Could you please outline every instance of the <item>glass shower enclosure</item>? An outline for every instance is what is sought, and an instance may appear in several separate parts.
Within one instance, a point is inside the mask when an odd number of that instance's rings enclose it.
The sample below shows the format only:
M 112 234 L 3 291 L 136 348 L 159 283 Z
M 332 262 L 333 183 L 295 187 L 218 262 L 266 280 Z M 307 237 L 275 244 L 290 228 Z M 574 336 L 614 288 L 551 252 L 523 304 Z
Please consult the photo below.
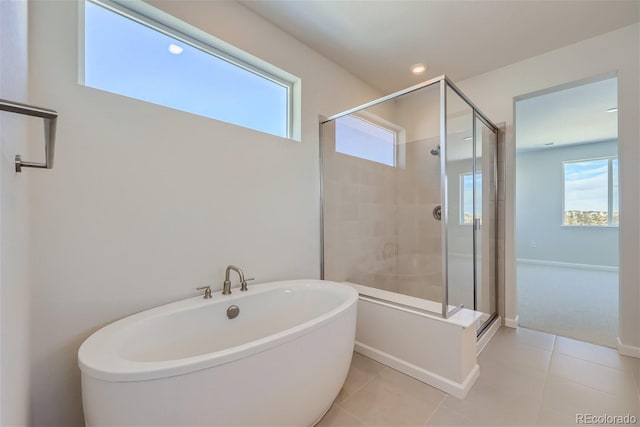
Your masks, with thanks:
M 496 317 L 497 307 L 497 127 L 444 75 L 321 121 L 322 245 L 321 270 L 323 279 L 356 283 L 361 294 L 382 298 L 386 295 L 403 295 L 402 304 L 419 307 L 444 318 L 450 317 L 463 307 L 481 312 L 478 334 Z

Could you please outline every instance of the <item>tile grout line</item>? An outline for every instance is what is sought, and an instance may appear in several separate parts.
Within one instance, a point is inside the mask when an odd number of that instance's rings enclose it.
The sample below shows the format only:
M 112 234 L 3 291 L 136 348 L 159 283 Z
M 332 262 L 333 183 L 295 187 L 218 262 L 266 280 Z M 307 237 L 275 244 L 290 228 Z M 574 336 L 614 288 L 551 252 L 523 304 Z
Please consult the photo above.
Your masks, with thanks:
M 598 392 L 604 394 L 614 397 L 625 397 L 619 394 L 615 393 L 611 393 L 611 392 L 596 388 L 587 384 L 584 384 L 579 382 L 572 379 L 557 375 L 551 374 L 551 373 L 548 375 L 554 378 L 566 381 L 585 387 Z M 545 384 L 546 386 L 546 381 Z
M 615 367 L 613 367 L 591 359 L 586 359 L 586 358 L 558 351 L 557 354 L 559 354 L 567 357 L 571 357 L 580 360 L 598 365 L 607 368 L 618 371 L 618 372 L 627 373 L 624 369 L 619 369 Z M 624 356 L 619 354 L 618 354 L 620 356 Z
M 615 367 L 610 366 L 591 359 L 588 359 L 570 354 L 565 353 L 558 351 L 557 354 L 562 356 L 571 358 L 596 365 L 600 366 L 601 367 L 613 370 L 623 374 L 627 374 L 630 372 L 628 372 L 624 369 L 619 369 Z
M 339 405 L 345 402 L 350 399 L 356 394 L 358 393 L 380 375 L 380 373 L 386 369 L 390 369 L 386 366 L 374 375 L 367 381 L 354 391 L 348 395 L 340 402 L 334 402 Z
M 551 363 L 553 360 L 554 353 L 564 357 L 578 360 L 584 362 L 599 366 L 599 367 L 615 371 L 620 374 L 624 375 L 625 378 L 628 377 L 629 373 L 621 369 L 617 369 L 607 365 L 604 365 L 595 361 L 560 352 L 556 352 L 554 347 L 554 349 L 549 367 L 549 371 L 548 375 L 559 379 L 566 380 L 571 382 L 611 396 L 620 396 L 619 394 L 597 388 L 591 385 L 582 383 L 571 378 L 556 374 L 550 372 Z M 636 388 L 640 396 L 640 384 L 639 380 L 635 376 L 633 372 L 629 374 L 634 377 L 634 381 Z
M 544 332 L 519 326 L 519 328 L 526 329 L 526 330 L 547 335 L 551 335 L 554 337 L 553 344 L 551 349 L 546 349 L 548 348 L 538 345 L 532 344 L 527 341 L 513 341 L 508 345 L 514 345 L 519 347 L 534 348 L 534 349 L 549 352 L 553 352 L 555 347 L 556 336 L 547 332 Z M 494 343 L 495 336 L 487 344 L 488 347 L 493 341 Z
M 535 422 L 537 427 L 539 425 L 540 419 L 542 412 L 543 405 L 545 397 L 545 392 L 547 388 L 548 381 L 550 374 L 551 363 L 553 358 L 553 354 L 555 353 L 557 340 L 557 335 L 553 335 L 553 342 L 551 352 L 551 356 L 549 360 L 549 364 L 546 370 L 545 375 L 545 379 L 544 384 L 542 390 L 542 394 L 540 399 L 540 403 L 538 408 L 536 420 Z
M 550 372 L 551 364 L 552 359 L 553 361 L 553 356 L 556 352 L 556 344 L 558 336 L 554 334 L 554 343 L 552 353 L 552 357 L 549 364 L 549 368 L 547 370 L 544 387 L 543 388 L 543 394 L 540 406 L 538 413 L 538 417 L 537 421 L 539 420 L 542 408 L 542 403 L 544 400 L 545 391 L 546 391 L 549 378 L 551 377 L 555 378 L 585 387 L 598 392 L 611 396 L 616 397 L 620 396 L 617 394 L 608 392 L 573 380 L 565 377 L 553 374 Z M 573 357 L 573 356 L 562 353 L 558 351 L 557 354 L 559 354 L 568 357 Z M 591 361 L 575 357 L 575 359 L 582 360 L 589 362 Z M 607 367 L 605 365 L 601 365 L 595 362 L 591 362 L 602 366 Z M 640 398 L 640 391 L 639 393 L 639 400 Z M 611 369 L 616 369 L 608 367 Z
M 339 404 L 340 403 L 334 403 L 334 405 L 338 406 L 340 409 L 344 411 L 352 417 L 354 418 L 361 423 L 362 423 L 363 426 L 369 426 L 369 425 L 366 421 L 362 419 L 357 415 L 353 413 Z
M 444 402 L 448 395 L 448 394 L 445 393 L 440 401 L 433 411 L 422 425 L 426 426 L 436 413 L 442 406 Z

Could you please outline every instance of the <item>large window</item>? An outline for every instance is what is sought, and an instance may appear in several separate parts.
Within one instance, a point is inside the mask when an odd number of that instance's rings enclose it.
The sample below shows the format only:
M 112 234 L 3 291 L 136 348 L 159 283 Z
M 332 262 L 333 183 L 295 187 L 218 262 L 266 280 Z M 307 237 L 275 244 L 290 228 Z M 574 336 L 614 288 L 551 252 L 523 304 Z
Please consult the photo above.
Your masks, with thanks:
M 460 224 L 465 224 L 472 225 L 474 216 L 473 213 L 473 173 L 464 173 L 460 175 L 460 184 L 461 204 L 462 208 L 460 214 Z M 480 221 L 482 218 L 482 173 L 476 173 L 476 216 Z
M 242 126 L 283 137 L 292 137 L 292 109 L 294 77 L 278 71 L 274 74 L 275 66 L 267 72 L 261 61 L 227 45 L 221 50 L 221 46 L 214 46 L 216 39 L 175 19 L 166 19 L 162 23 L 129 8 L 154 9 L 142 2 L 117 2 L 105 0 L 91 0 L 84 3 L 84 84 L 91 87 Z M 180 31 L 170 27 L 179 22 Z M 156 13 L 154 17 L 164 15 Z
M 563 214 L 563 225 L 572 226 L 617 226 L 619 222 L 618 177 L 618 161 L 617 157 L 593 159 L 563 162 L 564 195 Z

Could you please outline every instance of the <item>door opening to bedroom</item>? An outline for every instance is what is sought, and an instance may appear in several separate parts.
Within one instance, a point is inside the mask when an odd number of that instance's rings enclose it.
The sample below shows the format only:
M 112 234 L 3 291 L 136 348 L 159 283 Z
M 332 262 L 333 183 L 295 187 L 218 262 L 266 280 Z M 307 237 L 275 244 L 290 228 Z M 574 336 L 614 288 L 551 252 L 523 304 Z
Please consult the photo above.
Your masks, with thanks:
M 616 347 L 618 331 L 619 293 L 618 266 L 618 242 L 620 210 L 618 191 L 619 172 L 618 153 L 617 76 L 608 76 L 569 84 L 515 98 L 516 129 L 516 258 L 519 322 L 521 326 L 611 347 Z

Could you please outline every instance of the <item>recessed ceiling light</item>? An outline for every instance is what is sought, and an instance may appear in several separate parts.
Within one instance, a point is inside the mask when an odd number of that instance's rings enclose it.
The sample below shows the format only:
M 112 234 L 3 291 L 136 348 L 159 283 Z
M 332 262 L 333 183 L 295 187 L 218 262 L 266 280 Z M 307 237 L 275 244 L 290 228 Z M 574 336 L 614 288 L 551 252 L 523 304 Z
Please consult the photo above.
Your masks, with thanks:
M 618 107 L 612 107 L 614 108 L 610 108 L 606 111 L 610 113 L 616 112 L 618 111 Z
M 425 64 L 419 63 L 420 64 L 416 64 L 411 67 L 411 72 L 415 75 L 419 75 L 424 74 L 427 68 Z
M 465 136 L 464 140 L 467 141 L 471 140 L 473 138 L 470 136 L 466 137 Z
M 183 52 L 183 48 L 179 46 L 174 44 L 170 44 L 168 48 L 169 52 L 175 55 L 178 55 L 182 53 Z

